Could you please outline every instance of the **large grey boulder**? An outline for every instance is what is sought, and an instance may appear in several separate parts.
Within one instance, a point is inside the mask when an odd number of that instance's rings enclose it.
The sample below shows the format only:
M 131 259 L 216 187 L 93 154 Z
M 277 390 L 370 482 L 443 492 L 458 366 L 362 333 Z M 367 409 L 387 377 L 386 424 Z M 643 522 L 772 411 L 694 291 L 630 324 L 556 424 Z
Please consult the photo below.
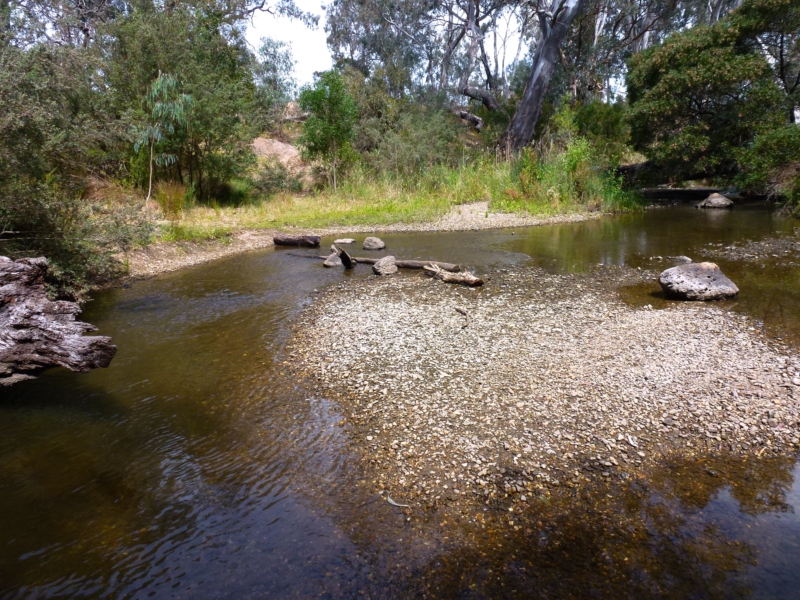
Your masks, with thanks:
M 705 262 L 699 263 L 682 264 L 664 271 L 659 275 L 659 283 L 667 298 L 691 300 L 720 300 L 734 297 L 739 293 L 739 289 L 730 279 L 726 277 L 715 263 Z
M 398 272 L 398 270 L 394 256 L 385 256 L 376 262 L 372 267 L 375 274 L 382 276 L 393 274 Z
M 368 237 L 364 240 L 363 247 L 364 250 L 381 250 L 386 248 L 386 244 L 379 238 L 375 237 Z
M 733 201 L 721 194 L 717 193 L 713 193 L 697 205 L 697 208 L 711 208 L 722 209 L 733 208 Z

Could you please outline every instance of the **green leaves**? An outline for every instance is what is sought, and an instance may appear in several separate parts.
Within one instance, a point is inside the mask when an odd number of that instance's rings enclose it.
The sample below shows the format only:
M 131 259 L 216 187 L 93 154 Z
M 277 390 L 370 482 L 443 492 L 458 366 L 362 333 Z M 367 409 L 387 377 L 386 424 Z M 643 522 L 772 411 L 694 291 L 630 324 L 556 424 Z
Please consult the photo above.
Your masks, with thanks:
M 747 145 L 758 133 L 780 125 L 785 120 L 784 97 L 776 84 L 770 64 L 763 55 L 742 38 L 742 28 L 732 25 L 732 17 L 712 27 L 702 26 L 671 36 L 664 44 L 641 53 L 630 60 L 627 82 L 631 108 L 630 117 L 632 140 L 636 147 L 676 177 L 685 177 L 697 174 L 720 175 L 735 171 L 735 149 Z
M 338 72 L 332 70 L 320 74 L 313 87 L 306 87 L 300 92 L 299 103 L 301 109 L 309 113 L 300 140 L 305 149 L 306 156 L 313 159 L 321 159 L 329 170 L 329 177 L 335 189 L 337 185 L 336 167 L 353 154 L 351 142 L 357 117 L 357 107 L 352 97 L 347 91 L 344 80 Z

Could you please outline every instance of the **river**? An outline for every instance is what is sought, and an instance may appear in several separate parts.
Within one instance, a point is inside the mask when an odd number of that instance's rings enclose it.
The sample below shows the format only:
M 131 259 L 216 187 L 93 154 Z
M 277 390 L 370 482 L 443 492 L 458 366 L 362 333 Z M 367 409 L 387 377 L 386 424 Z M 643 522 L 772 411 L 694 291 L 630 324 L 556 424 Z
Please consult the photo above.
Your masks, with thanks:
M 786 598 L 800 595 L 800 485 L 794 457 L 768 460 L 714 457 L 676 463 L 628 486 L 593 490 L 531 505 L 530 528 L 505 528 L 488 511 L 480 524 L 432 514 L 423 527 L 411 528 L 403 513 L 372 495 L 336 405 L 312 395 L 289 376 L 283 348 L 293 320 L 322 288 L 348 277 L 370 276 L 366 266 L 349 275 L 284 251 L 271 249 L 237 256 L 99 293 L 82 315 L 120 348 L 110 368 L 82 375 L 55 369 L 0 394 L 0 598 L 96 597 L 100 598 L 419 597 L 723 597 Z M 746 314 L 769 335 L 796 346 L 800 337 L 800 265 L 780 257 L 758 260 L 716 259 L 715 250 L 792 231 L 797 222 L 776 215 L 767 207 L 753 204 L 730 211 L 700 211 L 681 205 L 586 222 L 512 230 L 382 235 L 391 253 L 403 258 L 429 258 L 468 265 L 481 273 L 531 264 L 555 271 L 586 272 L 599 264 L 658 270 L 670 265 L 653 257 L 686 255 L 700 261 L 706 251 L 741 288 L 739 299 L 719 305 Z M 649 281 L 619 291 L 628 303 L 664 306 L 657 284 Z

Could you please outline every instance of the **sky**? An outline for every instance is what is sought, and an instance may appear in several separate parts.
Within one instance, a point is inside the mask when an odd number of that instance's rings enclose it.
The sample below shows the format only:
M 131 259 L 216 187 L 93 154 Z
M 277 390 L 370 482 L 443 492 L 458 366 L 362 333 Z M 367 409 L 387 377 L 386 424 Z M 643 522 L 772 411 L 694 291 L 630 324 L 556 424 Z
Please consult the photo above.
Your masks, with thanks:
M 296 4 L 303 10 L 320 16 L 319 26 L 313 31 L 298 21 L 290 20 L 284 17 L 277 17 L 262 12 L 256 13 L 251 24 L 248 28 L 246 35 L 248 42 L 257 49 L 261 38 L 266 37 L 286 42 L 291 45 L 292 53 L 296 62 L 295 69 L 295 77 L 299 87 L 305 84 L 313 82 L 313 72 L 329 70 L 332 65 L 332 60 L 326 44 L 326 35 L 324 30 L 325 20 L 325 12 L 321 6 L 321 0 L 296 0 Z

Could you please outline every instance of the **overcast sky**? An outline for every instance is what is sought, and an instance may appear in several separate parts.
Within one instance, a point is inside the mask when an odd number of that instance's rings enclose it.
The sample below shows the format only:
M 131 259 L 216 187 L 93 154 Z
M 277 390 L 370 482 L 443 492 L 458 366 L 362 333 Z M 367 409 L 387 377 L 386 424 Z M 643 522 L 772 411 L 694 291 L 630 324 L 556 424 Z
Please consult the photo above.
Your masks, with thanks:
M 254 48 L 258 48 L 260 39 L 264 37 L 268 37 L 289 43 L 296 63 L 295 68 L 295 77 L 299 86 L 313 82 L 313 72 L 329 70 L 332 65 L 332 60 L 326 44 L 326 35 L 324 30 L 325 18 L 325 13 L 321 6 L 321 0 L 296 0 L 296 4 L 303 10 L 320 16 L 319 25 L 315 30 L 311 30 L 301 23 L 281 17 L 277 17 L 264 13 L 257 13 L 247 32 L 247 40 Z

